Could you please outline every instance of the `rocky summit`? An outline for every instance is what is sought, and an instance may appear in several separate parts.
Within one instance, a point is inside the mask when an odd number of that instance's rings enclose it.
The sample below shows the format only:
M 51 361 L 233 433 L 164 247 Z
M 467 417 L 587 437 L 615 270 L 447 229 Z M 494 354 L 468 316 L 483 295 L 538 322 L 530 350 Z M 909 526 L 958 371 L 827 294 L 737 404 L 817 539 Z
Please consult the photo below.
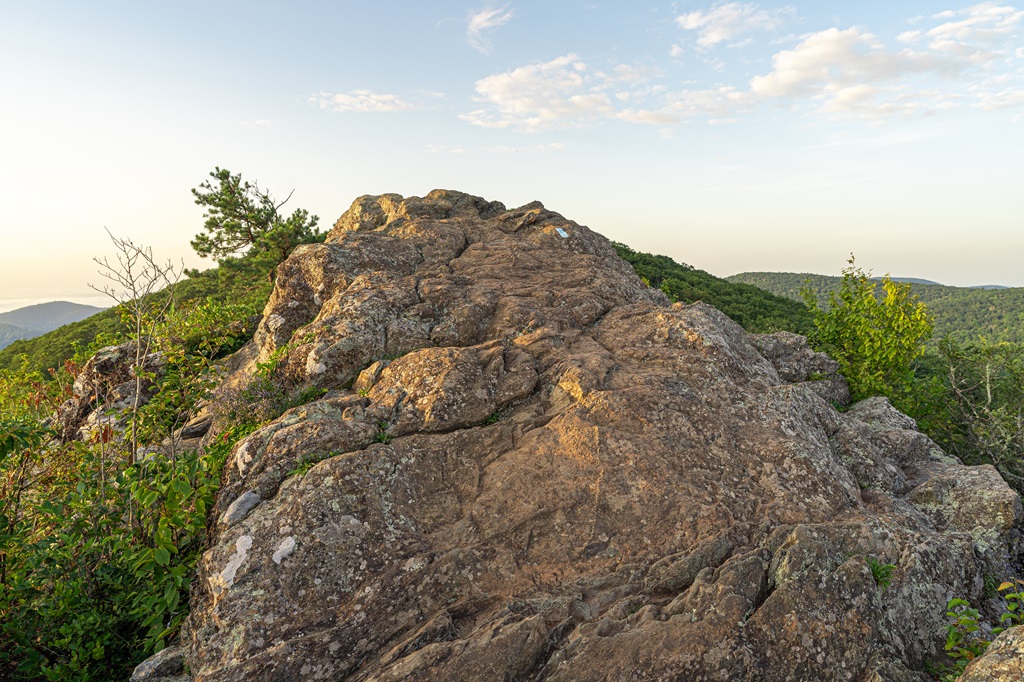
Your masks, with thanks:
M 924 662 L 942 658 L 945 602 L 956 595 L 980 604 L 986 579 L 1012 575 L 1021 558 L 1021 501 L 990 466 L 966 467 L 944 453 L 883 398 L 852 404 L 836 364 L 793 334 L 752 335 L 708 304 L 673 304 L 638 278 L 605 238 L 533 202 L 515 210 L 455 191 L 433 191 L 425 197 L 368 196 L 357 199 L 322 244 L 300 246 L 282 266 L 256 337 L 232 363 L 236 385 L 258 363 L 274 363 L 289 385 L 327 389 L 324 397 L 288 411 L 239 442 L 229 460 L 192 595 L 192 614 L 180 643 L 186 664 L 166 668 L 178 680 L 544 680 L 791 680 L 924 681 Z M 158 679 L 155 662 L 137 678 Z

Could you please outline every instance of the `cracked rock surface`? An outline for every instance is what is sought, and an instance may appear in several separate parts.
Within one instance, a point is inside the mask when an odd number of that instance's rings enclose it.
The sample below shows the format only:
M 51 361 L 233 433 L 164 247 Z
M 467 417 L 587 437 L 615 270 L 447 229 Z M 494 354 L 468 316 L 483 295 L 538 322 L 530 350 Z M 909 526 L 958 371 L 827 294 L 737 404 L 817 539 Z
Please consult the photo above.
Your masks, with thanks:
M 924 680 L 922 664 L 942 651 L 944 605 L 952 595 L 980 599 L 984 574 L 1018 567 L 1021 502 L 990 467 L 965 467 L 946 455 L 882 398 L 839 412 L 832 405 L 849 395 L 835 365 L 794 334 L 752 336 L 711 306 L 674 304 L 643 284 L 603 237 L 534 203 L 514 210 L 465 194 L 437 190 L 422 198 L 387 195 L 357 199 L 322 245 L 303 245 L 284 263 L 250 353 L 265 360 L 277 356 L 291 380 L 330 390 L 325 398 L 294 409 L 240 442 L 229 460 L 212 524 L 213 541 L 200 564 L 183 645 L 195 680 Z M 867 559 L 896 565 L 888 590 L 877 585 Z M 314 461 L 307 473 L 293 473 L 299 463 Z

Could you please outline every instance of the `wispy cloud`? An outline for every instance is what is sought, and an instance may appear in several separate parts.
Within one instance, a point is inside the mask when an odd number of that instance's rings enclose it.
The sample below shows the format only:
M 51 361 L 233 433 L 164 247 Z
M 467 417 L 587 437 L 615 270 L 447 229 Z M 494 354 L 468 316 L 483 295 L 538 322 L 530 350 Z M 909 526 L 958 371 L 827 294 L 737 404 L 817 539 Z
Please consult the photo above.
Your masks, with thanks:
M 927 32 L 933 49 L 953 52 L 962 55 L 979 52 L 986 47 L 995 47 L 1012 37 L 1024 19 L 1024 12 L 1013 7 L 990 2 L 985 2 L 965 9 L 939 13 L 935 18 L 952 19 L 940 24 Z
M 842 30 L 832 28 L 806 36 L 794 49 L 780 51 L 772 57 L 773 67 L 771 73 L 753 78 L 750 82 L 752 92 L 763 97 L 784 97 L 821 94 L 852 86 L 861 86 L 879 81 L 896 80 L 908 74 L 931 72 L 945 72 L 952 75 L 962 68 L 959 62 L 934 53 L 917 52 L 907 49 L 896 51 L 889 50 L 874 35 L 855 28 Z
M 310 103 L 324 110 L 335 112 L 389 112 L 410 111 L 420 107 L 393 94 L 378 93 L 365 89 L 339 93 L 321 92 L 308 98 Z
M 744 82 L 691 81 L 674 85 L 655 64 L 611 64 L 595 70 L 577 53 L 487 76 L 474 84 L 478 108 L 459 117 L 473 125 L 526 132 L 575 127 L 613 120 L 667 128 L 696 118 L 717 124 L 731 123 L 766 106 L 784 106 L 792 111 L 831 118 L 854 118 L 873 122 L 934 115 L 950 109 L 968 107 L 987 112 L 1024 106 L 1024 52 L 1018 36 L 1024 23 L 1024 11 L 988 2 L 919 19 L 913 29 L 885 39 L 863 27 L 831 28 L 785 38 L 786 49 L 774 48 L 770 68 Z M 738 38 L 741 34 L 779 29 L 787 12 L 769 12 L 751 4 L 731 2 L 685 14 L 677 19 L 681 27 L 698 32 L 698 44 L 707 47 Z M 780 38 L 776 34 L 767 41 L 774 46 Z
M 575 54 L 569 54 L 541 64 L 534 64 L 486 77 L 476 82 L 477 100 L 487 104 L 491 109 L 478 109 L 459 117 L 481 127 L 515 129 L 532 132 L 547 128 L 577 125 L 581 122 L 614 113 L 614 107 L 605 89 L 607 81 L 589 73 L 587 65 Z
M 607 70 L 593 71 L 577 54 L 569 54 L 544 63 L 530 65 L 487 77 L 476 83 L 477 101 L 488 105 L 459 117 L 477 126 L 533 132 L 560 127 L 575 127 L 605 118 L 656 126 L 670 126 L 698 116 L 708 116 L 722 123 L 747 96 L 730 87 L 673 91 L 661 84 L 649 85 L 656 74 L 650 69 L 632 65 L 617 65 Z
M 932 17 L 942 22 L 932 28 L 905 32 L 895 38 L 907 47 L 891 48 L 876 35 L 857 27 L 842 30 L 833 28 L 808 34 L 793 48 L 776 53 L 772 58 L 772 71 L 750 80 L 750 93 L 762 99 L 812 100 L 819 103 L 819 111 L 837 115 L 849 115 L 878 120 L 926 115 L 957 107 L 974 97 L 976 107 L 989 110 L 1017 105 L 1014 90 L 985 76 L 993 64 L 1008 59 L 1013 53 L 1012 35 L 1024 16 L 1024 12 L 990 2 L 961 10 L 943 12 Z
M 723 42 L 732 40 L 743 34 L 755 32 L 768 32 L 776 30 L 783 26 L 787 17 L 795 12 L 789 7 L 772 10 L 765 10 L 754 4 L 733 2 L 724 3 L 718 2 L 708 10 L 697 10 L 678 16 L 675 21 L 682 29 L 697 31 L 698 35 L 697 43 L 700 47 L 708 48 Z
M 514 11 L 508 4 L 503 6 L 486 8 L 472 13 L 467 21 L 466 37 L 469 44 L 475 49 L 489 55 L 493 49 L 491 42 L 486 38 L 485 34 L 507 24 L 514 16 Z

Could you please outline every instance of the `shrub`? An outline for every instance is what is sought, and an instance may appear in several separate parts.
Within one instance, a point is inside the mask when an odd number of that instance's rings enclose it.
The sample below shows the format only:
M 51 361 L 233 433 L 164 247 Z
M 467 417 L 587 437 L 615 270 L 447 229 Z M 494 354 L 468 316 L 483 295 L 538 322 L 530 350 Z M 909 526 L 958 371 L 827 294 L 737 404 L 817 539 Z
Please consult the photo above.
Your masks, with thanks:
M 886 275 L 881 282 L 885 297 L 877 298 L 875 285 L 869 274 L 856 267 L 851 255 L 838 292 L 829 292 L 827 307 L 822 307 L 809 289 L 803 290 L 803 296 L 814 317 L 814 329 L 811 339 L 817 350 L 824 351 L 839 363 L 841 372 L 847 378 L 854 401 L 873 395 L 885 395 L 895 400 L 907 393 L 913 379 L 911 362 L 923 352 L 923 343 L 931 336 L 932 324 L 925 307 L 911 292 L 909 285 L 891 281 Z

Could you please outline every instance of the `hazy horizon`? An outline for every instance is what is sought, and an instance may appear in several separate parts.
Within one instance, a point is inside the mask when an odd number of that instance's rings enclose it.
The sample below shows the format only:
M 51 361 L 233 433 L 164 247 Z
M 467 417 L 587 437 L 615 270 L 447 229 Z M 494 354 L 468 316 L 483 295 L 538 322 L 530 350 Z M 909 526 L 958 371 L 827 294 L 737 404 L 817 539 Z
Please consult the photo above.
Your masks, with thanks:
M 1024 200 L 1021 150 L 1024 145 L 1024 10 L 1002 3 L 637 2 L 627 6 L 586 2 L 439 2 L 402 6 L 253 2 L 242 15 L 232 6 L 155 5 L 114 1 L 99 8 L 61 0 L 5 7 L 0 25 L 0 55 L 8 66 L 4 108 L 0 107 L 5 152 L 0 161 L 0 232 L 8 246 L 0 273 L 0 311 L 15 301 L 101 301 L 86 285 L 100 283 L 92 257 L 113 255 L 104 229 L 153 247 L 157 256 L 209 268 L 187 245 L 201 228 L 202 214 L 189 193 L 216 165 L 227 168 L 283 197 L 296 190 L 287 208 L 306 207 L 328 228 L 359 194 L 422 195 L 437 187 L 465 191 L 515 207 L 533 200 L 634 249 L 662 253 L 721 277 L 747 271 L 839 273 L 852 251 L 864 269 L 956 285 L 1024 286 Z

